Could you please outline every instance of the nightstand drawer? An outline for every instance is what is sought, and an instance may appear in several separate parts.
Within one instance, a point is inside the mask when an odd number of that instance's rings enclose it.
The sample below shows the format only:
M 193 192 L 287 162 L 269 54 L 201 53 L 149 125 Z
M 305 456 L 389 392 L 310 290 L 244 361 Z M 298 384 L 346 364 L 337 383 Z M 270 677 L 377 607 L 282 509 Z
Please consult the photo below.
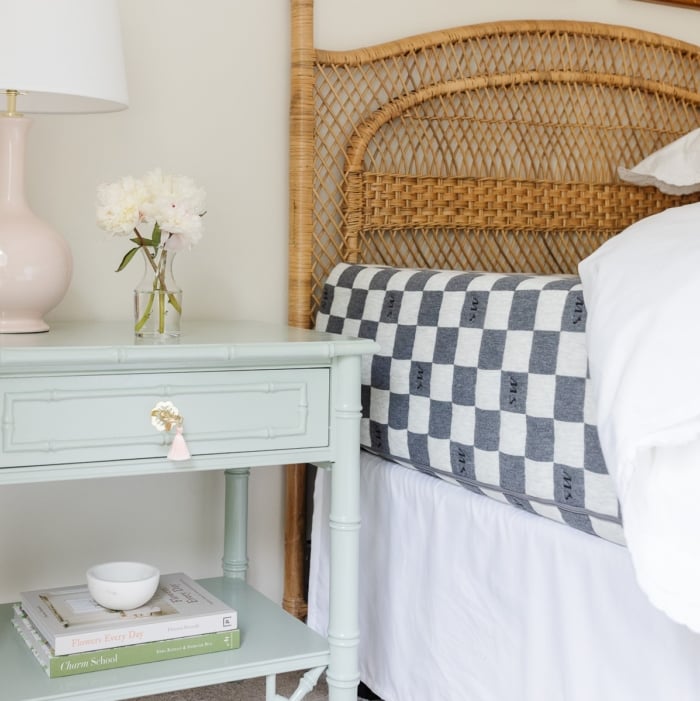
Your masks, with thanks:
M 325 368 L 286 368 L 271 370 L 209 371 L 130 374 L 52 376 L 7 379 L 2 382 L 2 447 L 0 467 L 95 462 L 165 457 L 172 435 L 158 431 L 151 425 L 151 411 L 157 402 L 167 400 L 175 405 L 184 419 L 183 432 L 194 459 L 198 455 L 254 451 L 267 451 L 326 446 L 329 440 L 329 370 Z

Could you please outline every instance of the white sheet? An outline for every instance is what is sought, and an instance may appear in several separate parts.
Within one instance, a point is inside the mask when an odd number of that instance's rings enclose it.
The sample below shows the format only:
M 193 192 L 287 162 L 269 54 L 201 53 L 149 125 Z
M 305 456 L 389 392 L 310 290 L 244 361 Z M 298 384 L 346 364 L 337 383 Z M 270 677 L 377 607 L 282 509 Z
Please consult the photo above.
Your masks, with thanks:
M 588 315 L 586 330 L 590 374 L 597 405 L 597 422 L 601 447 L 620 500 L 625 535 L 640 585 L 656 606 L 695 631 L 700 631 L 700 373 L 697 368 L 700 349 L 700 203 L 670 209 L 639 221 L 601 247 L 578 266 Z
M 653 608 L 637 585 L 627 549 L 413 471 L 363 453 L 360 597 L 360 666 L 362 679 L 386 701 L 697 701 L 700 697 L 700 637 Z M 316 488 L 309 602 L 309 625 L 324 634 L 327 623 L 328 515 L 328 475 L 320 470 Z

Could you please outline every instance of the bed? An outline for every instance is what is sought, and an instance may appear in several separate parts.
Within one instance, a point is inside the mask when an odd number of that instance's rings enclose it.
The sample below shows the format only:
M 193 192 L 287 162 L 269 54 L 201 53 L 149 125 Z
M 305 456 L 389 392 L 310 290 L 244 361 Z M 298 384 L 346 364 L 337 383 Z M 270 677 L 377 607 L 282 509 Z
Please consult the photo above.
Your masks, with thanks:
M 579 264 L 642 222 L 696 205 L 699 192 L 672 192 L 620 178 L 619 166 L 633 167 L 694 131 L 700 124 L 700 48 L 680 41 L 631 28 L 568 21 L 514 21 L 460 27 L 348 52 L 326 52 L 313 46 L 313 3 L 292 0 L 292 79 L 290 167 L 289 323 L 376 338 L 388 350 L 364 362 L 360 614 L 362 680 L 387 701 L 471 699 L 696 699 L 700 697 L 700 635 L 654 606 L 640 587 L 630 554 L 615 481 L 601 459 L 589 365 L 590 359 Z M 514 364 L 486 396 L 479 427 L 456 439 L 450 430 L 474 409 L 475 400 L 449 394 L 405 399 L 394 388 L 403 381 L 416 396 L 431 378 L 447 376 L 450 387 L 474 388 L 456 357 L 475 345 L 454 328 L 478 325 L 478 339 L 503 339 L 498 364 L 508 355 Z M 284 606 L 296 616 L 306 617 L 307 467 L 287 467 Z M 308 624 L 324 633 L 327 625 L 327 482 L 323 469 L 316 478 L 308 596 Z M 482 388 L 502 369 L 485 351 L 471 363 Z M 519 472 L 505 474 L 488 460 L 520 451 Z M 480 314 L 479 304 L 507 298 L 501 317 Z M 513 415 L 524 385 L 534 409 Z M 550 466 L 533 479 L 512 478 L 541 463 Z M 506 345 L 529 334 L 528 348 Z M 550 359 L 547 342 L 553 333 L 558 340 Z M 397 328 L 410 336 L 410 344 L 397 341 Z M 497 439 L 487 428 L 498 413 Z M 546 411 L 534 398 L 551 395 Z

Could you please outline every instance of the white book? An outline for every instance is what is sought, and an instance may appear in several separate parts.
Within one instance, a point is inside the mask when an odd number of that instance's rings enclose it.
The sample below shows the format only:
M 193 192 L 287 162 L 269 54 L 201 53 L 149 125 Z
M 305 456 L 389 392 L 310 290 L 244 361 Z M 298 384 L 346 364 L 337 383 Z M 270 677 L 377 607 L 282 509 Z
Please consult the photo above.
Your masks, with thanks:
M 60 677 L 159 661 L 186 657 L 236 649 L 240 646 L 240 630 L 225 631 L 117 647 L 104 650 L 77 652 L 78 653 L 57 656 L 31 622 L 19 604 L 15 604 L 12 622 L 16 629 L 49 677 Z
M 236 610 L 221 601 L 184 573 L 161 575 L 159 586 L 153 598 L 142 607 L 126 611 L 115 611 L 100 606 L 91 598 L 86 585 L 29 591 L 20 594 L 21 605 L 33 624 L 57 655 L 96 650 L 236 629 L 238 625 Z

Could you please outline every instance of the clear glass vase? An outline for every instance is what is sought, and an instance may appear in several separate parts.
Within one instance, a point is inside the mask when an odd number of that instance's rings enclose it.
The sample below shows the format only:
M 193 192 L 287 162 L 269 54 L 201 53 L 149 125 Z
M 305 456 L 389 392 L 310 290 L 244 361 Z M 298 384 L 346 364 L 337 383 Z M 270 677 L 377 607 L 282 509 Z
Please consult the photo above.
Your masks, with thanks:
M 162 250 L 155 259 L 145 259 L 145 269 L 143 278 L 134 291 L 134 330 L 136 337 L 163 340 L 179 337 L 181 330 L 182 300 L 182 290 L 175 281 L 172 270 L 175 251 Z

